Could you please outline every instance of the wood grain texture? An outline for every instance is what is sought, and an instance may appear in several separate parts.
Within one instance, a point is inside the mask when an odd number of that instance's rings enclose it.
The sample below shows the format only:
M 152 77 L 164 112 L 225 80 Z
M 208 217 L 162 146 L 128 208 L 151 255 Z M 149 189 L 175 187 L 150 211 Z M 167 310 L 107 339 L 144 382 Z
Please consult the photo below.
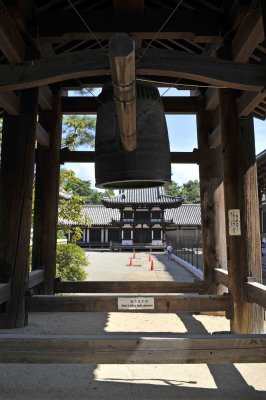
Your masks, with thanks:
M 117 116 L 122 145 L 125 150 L 130 151 L 135 150 L 137 146 L 136 123 L 136 85 L 135 62 L 135 44 L 132 38 L 126 34 L 115 34 L 109 41 L 109 57 L 111 69 L 111 76 L 113 85 Z
M 38 97 L 38 88 L 22 91 L 20 95 L 20 115 L 16 117 L 5 114 L 3 124 L 2 151 L 0 185 L 1 194 L 0 201 L 0 275 L 11 280 L 11 287 L 12 297 L 7 303 L 5 312 L 0 314 L 0 326 L 3 328 L 12 328 L 24 326 L 27 320 L 24 295 L 28 272 L 28 268 L 31 222 L 33 177 L 34 169 L 35 143 Z
M 231 322 L 231 330 L 235 333 L 259 333 L 263 332 L 263 309 L 255 304 L 248 303 L 246 298 L 245 285 L 247 277 L 253 277 L 257 283 L 261 283 L 261 250 L 260 246 L 259 207 L 257 182 L 257 178 L 253 122 L 251 117 L 238 121 L 236 99 L 236 95 L 233 91 L 224 89 L 219 91 L 220 108 L 221 128 L 224 162 L 225 192 L 226 216 L 228 216 L 228 210 L 235 209 L 240 210 L 241 227 L 241 235 L 235 236 L 229 235 L 228 221 L 228 217 L 226 217 L 227 230 L 228 262 L 229 290 L 233 298 L 234 310 L 234 316 Z
M 214 271 L 214 279 L 217 284 L 221 284 L 226 287 L 228 287 L 229 284 L 228 279 L 228 271 L 221 268 L 215 268 Z
M 119 296 L 101 295 L 73 296 L 69 295 L 67 296 L 34 296 L 27 298 L 27 302 L 28 310 L 32 312 L 121 312 L 118 309 L 118 297 L 129 297 L 124 295 Z M 137 312 L 167 312 L 187 311 L 191 312 L 210 311 L 230 311 L 230 296 L 200 295 L 155 295 L 154 298 L 154 310 L 138 310 Z M 136 312 L 130 310 L 129 312 Z
M 0 283 L 0 305 L 4 303 L 10 299 L 11 295 L 11 283 L 9 282 L 7 283 Z
M 129 281 L 119 282 L 104 282 L 90 281 L 74 282 L 60 281 L 56 280 L 55 285 L 55 291 L 59 293 L 132 293 L 203 293 L 205 289 L 205 282 L 198 281 L 194 282 L 176 282 L 172 281 L 160 282 L 153 282 L 149 281 L 145 282 L 133 282 Z
M 7 363 L 65 364 L 197 364 L 201 363 L 214 364 L 245 363 L 266 363 L 266 335 L 199 335 L 185 335 L 181 336 L 175 335 L 151 335 L 147 336 L 129 335 L 76 336 L 46 335 L 35 336 L 25 335 L 10 335 L 2 334 L 0 341 L 0 363 Z
M 36 155 L 36 167 L 35 208 L 32 260 L 32 265 L 37 267 L 40 266 L 44 268 L 45 272 L 44 292 L 51 295 L 54 291 L 54 283 L 56 267 L 56 251 L 57 229 L 58 198 L 59 190 L 60 151 L 61 139 L 61 122 L 62 118 L 61 111 L 61 94 L 59 89 L 53 96 L 53 106 L 51 111 L 42 111 L 40 114 L 40 121 L 46 130 L 50 132 L 50 148 L 44 148 L 38 147 Z
M 240 64 L 207 56 L 163 49 L 148 49 L 143 57 L 139 61 L 137 66 L 136 73 L 144 76 L 155 75 L 180 78 L 185 78 L 194 80 L 219 87 L 226 87 L 243 90 L 258 91 L 262 90 L 266 85 L 266 66 L 255 64 Z M 0 90 L 5 90 L 21 89 L 49 84 L 73 78 L 77 78 L 104 75 L 110 75 L 110 66 L 107 58 L 102 50 L 84 50 L 80 51 L 57 55 L 46 59 L 33 60 L 31 64 L 11 65 L 0 65 Z M 137 48 L 135 57 L 139 57 L 140 53 Z
M 33 288 L 41 283 L 45 282 L 44 281 L 45 275 L 45 271 L 42 269 L 36 269 L 31 271 L 30 270 L 28 282 L 27 289 L 29 289 Z
M 260 283 L 254 282 L 247 282 L 246 285 L 247 297 L 247 301 L 253 303 L 253 302 L 265 308 L 266 308 L 266 286 Z
M 214 268 L 221 267 L 226 269 L 227 265 L 226 258 L 225 226 L 224 207 L 223 165 L 222 162 L 222 150 L 220 145 L 214 149 L 209 149 L 209 132 L 212 132 L 213 126 L 213 113 L 205 109 L 205 104 L 202 98 L 202 102 L 200 110 L 197 114 L 197 133 L 200 158 L 199 170 L 200 184 L 201 209 L 202 229 L 203 256 L 204 274 L 204 279 L 208 282 L 209 286 L 208 293 L 216 293 L 220 289 L 222 294 L 226 290 L 223 288 L 217 288 L 214 278 Z

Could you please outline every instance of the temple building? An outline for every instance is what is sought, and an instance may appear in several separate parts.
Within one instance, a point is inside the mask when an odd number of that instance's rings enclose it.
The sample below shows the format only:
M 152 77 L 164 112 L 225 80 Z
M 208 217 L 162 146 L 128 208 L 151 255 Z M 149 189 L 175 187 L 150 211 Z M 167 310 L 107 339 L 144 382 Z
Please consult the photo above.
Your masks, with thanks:
M 85 205 L 83 211 L 86 217 L 90 218 L 92 222 L 90 227 L 83 227 L 83 240 L 78 243 L 82 246 L 97 247 L 126 248 L 143 248 L 148 247 L 154 249 L 164 248 L 166 232 L 176 230 L 194 230 L 197 236 L 201 230 L 201 221 L 200 204 L 182 204 L 184 200 L 180 197 L 166 195 L 163 187 L 156 188 L 132 189 L 120 190 L 118 195 L 110 197 L 104 197 L 101 205 Z

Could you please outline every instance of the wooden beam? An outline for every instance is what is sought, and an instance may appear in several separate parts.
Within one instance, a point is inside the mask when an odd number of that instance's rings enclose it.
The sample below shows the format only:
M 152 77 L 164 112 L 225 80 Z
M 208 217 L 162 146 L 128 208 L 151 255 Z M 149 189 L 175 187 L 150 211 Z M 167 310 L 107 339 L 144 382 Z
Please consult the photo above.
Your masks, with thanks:
M 60 163 L 63 164 L 67 162 L 76 162 L 95 163 L 95 151 L 69 151 L 66 147 L 60 151 Z M 196 149 L 192 152 L 171 152 L 171 162 L 177 164 L 186 164 L 184 163 L 193 164 L 199 164 L 199 153 Z
M 49 147 L 50 137 L 49 133 L 45 130 L 43 126 L 38 122 L 37 121 L 36 128 L 36 139 L 39 145 L 43 147 Z
M 217 267 L 227 268 L 227 260 L 225 236 L 224 193 L 222 151 L 221 146 L 214 149 L 210 149 L 209 144 L 209 133 L 213 127 L 213 112 L 206 110 L 204 99 L 202 99 L 199 111 L 197 114 L 197 131 L 198 145 L 200 157 L 199 169 L 200 185 L 201 210 L 202 230 L 202 259 L 204 280 L 208 281 L 208 293 L 218 294 L 218 290 L 224 293 L 224 288 L 218 288 L 214 281 L 214 268 Z
M 45 274 L 45 273 L 44 269 L 34 269 L 36 270 L 32 270 L 29 274 L 29 278 L 28 282 L 27 289 L 31 289 L 35 287 L 44 282 Z
M 218 90 L 213 88 L 208 88 L 205 94 L 206 110 L 213 110 L 217 107 L 219 103 Z
M 221 132 L 220 125 L 219 125 L 210 133 L 208 138 L 209 148 L 211 149 L 215 149 L 221 145 Z
M 1 0 L 0 3 L 0 47 L 3 53 L 10 63 L 19 63 L 24 60 L 25 52 L 25 44 L 17 27 L 13 19 L 10 15 L 7 9 Z
M 0 305 L 6 302 L 10 299 L 11 295 L 11 285 L 10 281 L 7 283 L 0 283 Z
M 34 296 L 27 298 L 27 304 L 29 312 L 119 312 L 118 307 L 118 297 L 126 298 L 129 296 L 113 296 L 107 295 L 101 296 L 91 295 L 69 296 Z M 212 311 L 226 311 L 230 314 L 230 295 L 221 296 L 217 295 L 157 295 L 152 297 L 154 298 L 154 309 L 142 310 L 138 310 L 138 312 L 172 312 L 187 311 L 191 312 Z M 136 310 L 128 310 L 128 311 L 136 312 Z
M 154 38 L 155 34 L 157 39 L 187 39 L 197 42 L 216 42 L 220 37 L 220 32 L 221 18 L 219 13 L 205 10 L 192 10 L 180 9 L 175 13 L 164 27 L 158 33 L 158 27 L 161 27 L 169 16 L 169 11 L 161 9 L 152 9 L 145 6 L 145 13 L 141 14 L 133 13 L 124 13 L 121 19 L 121 13 L 117 13 L 111 10 L 105 12 L 104 19 L 101 11 L 82 10 L 82 16 L 99 40 L 109 40 L 113 34 L 129 32 L 133 36 L 148 40 Z M 80 23 L 79 17 L 71 10 L 55 10 L 40 13 L 37 18 L 40 39 L 57 43 L 61 43 L 67 40 L 86 40 L 95 39 L 84 25 Z
M 11 91 L 6 91 L 8 92 L 4 92 L 0 93 L 0 107 L 2 107 L 8 114 L 13 115 L 17 115 L 19 114 L 19 110 L 20 104 L 18 96 L 13 92 Z
M 39 97 L 38 99 L 40 107 L 44 110 L 52 110 L 53 100 L 53 94 L 49 86 L 40 86 L 39 89 Z
M 251 303 L 255 303 L 265 308 L 266 308 L 266 286 L 262 284 L 255 282 L 247 282 L 246 285 L 247 297 L 247 301 Z
M 207 84 L 243 90 L 260 91 L 262 87 L 266 86 L 266 65 L 248 64 L 239 64 L 202 55 L 192 54 L 162 49 L 147 49 L 145 56 L 139 59 L 136 73 L 142 75 L 158 75 L 171 77 L 191 79 Z M 110 70 L 108 60 L 102 50 L 84 50 L 75 52 L 60 54 L 45 60 L 35 60 L 29 64 L 0 66 L 0 91 L 7 90 L 20 89 L 48 84 L 68 79 L 102 75 L 110 75 Z M 137 48 L 136 53 L 137 58 L 141 54 Z
M 109 57 L 111 69 L 111 75 L 114 93 L 114 97 L 116 106 L 118 124 L 122 145 L 124 150 L 131 151 L 136 149 L 137 145 L 136 130 L 137 130 L 136 121 L 136 86 L 135 63 L 135 44 L 131 37 L 126 34 L 116 34 L 109 40 Z
M 252 113 L 257 106 L 262 101 L 266 98 L 266 89 L 262 89 L 262 90 L 256 93 L 252 92 L 245 92 L 239 97 L 238 102 L 238 113 L 239 117 L 246 117 L 252 114 Z
M 166 114 L 173 114 L 171 115 L 180 114 L 195 114 L 198 110 L 198 97 L 196 96 L 189 97 L 183 96 L 178 96 L 174 97 L 170 96 L 162 96 L 161 99 Z M 61 109 L 63 114 L 96 114 L 100 104 L 95 97 L 67 97 L 62 96 L 62 107 Z
M 230 90 L 219 90 L 221 127 L 224 163 L 226 218 L 226 233 L 228 252 L 229 290 L 232 296 L 234 310 L 231 322 L 231 331 L 235 333 L 260 333 L 264 331 L 263 324 L 263 309 L 255 304 L 251 304 L 247 302 L 244 284 L 247 276 L 253 277 L 257 282 L 261 282 L 261 256 L 258 191 L 253 120 L 251 117 L 239 120 L 237 114 L 236 94 Z
M 200 162 L 200 155 L 198 150 L 196 149 L 195 149 L 191 152 L 172 152 L 170 153 L 171 157 L 171 163 L 176 164 L 199 164 Z
M 13 328 L 25 326 L 27 322 L 27 315 L 25 307 L 25 283 L 27 279 L 29 258 L 30 233 L 31 229 L 32 197 L 36 129 L 38 89 L 34 88 L 20 92 L 20 113 L 18 117 L 5 114 L 3 121 L 2 147 L 1 160 L 0 189 L 1 193 L 0 200 L 0 275 L 12 280 L 12 295 L 5 308 L 5 312 L 0 313 L 0 328 Z
M 221 268 L 214 268 L 214 279 L 216 284 L 221 284 L 226 287 L 228 287 L 228 271 Z
M 234 335 L 230 334 L 216 335 L 152 335 L 148 336 L 130 335 L 116 335 L 118 334 L 77 336 L 71 335 L 40 335 L 2 334 L 0 344 L 0 363 L 10 363 L 59 364 L 195 364 L 263 363 L 266 358 L 266 335 Z
M 95 281 L 69 282 L 55 280 L 55 291 L 59 293 L 201 293 L 205 291 L 205 282 L 200 281 L 192 282 L 176 282 L 172 281 L 162 282 L 153 282 L 149 281 L 145 282 L 133 282 L 129 281 L 119 282 L 99 282 Z
M 248 14 L 244 17 L 236 34 L 232 42 L 232 55 L 233 59 L 237 62 L 247 62 L 252 54 L 255 50 L 258 45 L 263 42 L 264 38 L 265 38 L 264 33 L 263 25 L 261 7 L 256 9 L 251 9 Z
M 42 290 L 47 294 L 54 294 L 54 281 L 56 273 L 56 251 L 57 229 L 58 199 L 59 190 L 60 158 L 61 132 L 62 119 L 61 110 L 61 92 L 59 89 L 53 95 L 53 107 L 51 111 L 46 111 L 42 110 L 40 114 L 40 122 L 50 133 L 50 144 L 49 148 L 41 148 L 38 146 L 36 157 L 36 176 L 35 193 L 34 216 L 33 242 L 32 253 L 32 266 L 44 266 L 45 272 L 45 279 L 43 287 L 37 290 Z

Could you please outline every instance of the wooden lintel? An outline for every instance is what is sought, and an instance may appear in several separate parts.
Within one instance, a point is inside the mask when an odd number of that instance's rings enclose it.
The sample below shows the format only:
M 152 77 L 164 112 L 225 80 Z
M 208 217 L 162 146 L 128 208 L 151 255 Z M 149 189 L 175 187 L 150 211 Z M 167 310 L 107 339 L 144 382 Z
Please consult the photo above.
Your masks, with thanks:
M 2 107 L 8 114 L 13 115 L 19 115 L 19 111 L 20 105 L 19 98 L 14 92 L 10 91 L 6 92 L 1 92 L 0 95 L 0 107 Z
M 221 19 L 219 13 L 205 10 L 193 10 L 179 9 L 177 13 L 173 14 L 166 25 L 159 32 L 158 30 L 163 24 L 169 16 L 169 11 L 162 9 L 152 9 L 145 6 L 145 13 L 141 14 L 133 13 L 123 13 L 123 17 L 118 13 L 111 10 L 105 11 L 104 18 L 101 10 L 93 12 L 93 15 L 90 10 L 82 10 L 82 16 L 88 25 L 92 27 L 94 33 L 99 40 L 108 40 L 116 33 L 121 33 L 128 32 L 135 37 L 139 37 L 143 39 L 153 39 L 156 33 L 156 39 L 187 39 L 197 42 L 214 42 L 218 40 L 220 36 L 220 25 Z M 43 40 L 49 41 L 55 43 L 61 43 L 67 40 L 90 40 L 93 36 L 80 21 L 77 15 L 71 10 L 54 10 L 52 11 L 46 11 L 38 14 L 38 19 L 39 37 Z M 127 1 L 120 3 L 128 3 Z
M 266 286 L 262 284 L 255 282 L 247 282 L 246 285 L 247 300 L 251 303 L 255 303 L 265 308 L 266 308 Z
M 29 278 L 28 282 L 27 289 L 30 289 L 35 287 L 41 283 L 44 282 L 45 274 L 45 273 L 44 269 L 34 269 L 36 270 L 32 270 L 29 274 Z
M 62 149 L 60 152 L 60 163 L 63 164 L 66 162 L 93 163 L 95 162 L 95 151 L 70 151 L 66 149 Z M 171 152 L 171 162 L 175 164 L 199 164 L 199 153 L 197 149 L 192 152 Z
M 39 87 L 39 93 L 38 100 L 40 107 L 44 110 L 52 110 L 53 100 L 53 94 L 49 87 L 48 85 Z
M 0 47 L 3 53 L 10 63 L 20 63 L 24 60 L 25 50 L 25 44 L 23 39 L 13 19 L 5 6 L 1 0 L 0 3 Z
M 262 43 L 264 39 L 264 33 L 262 17 L 261 9 L 257 8 L 250 11 L 243 19 L 232 43 L 232 47 L 233 59 L 237 62 L 247 62 L 259 43 Z
M 215 268 L 214 271 L 214 280 L 216 284 L 221 284 L 226 287 L 228 287 L 228 271 L 221 268 Z
M 59 281 L 55 280 L 55 291 L 59 293 L 203 293 L 205 290 L 205 282 L 201 281 L 191 282 L 179 282 L 171 281 L 161 282 L 157 281 L 153 282 L 149 281 L 139 282 L 124 281 L 112 282 L 96 282 L 88 281 L 76 282 Z
M 45 130 L 43 126 L 38 122 L 37 121 L 36 128 L 36 139 L 38 143 L 39 144 L 44 147 L 49 147 L 50 137 L 49 133 Z
M 239 97 L 238 102 L 238 113 L 239 117 L 246 117 L 252 114 L 258 104 L 266 98 L 266 89 L 262 89 L 262 90 L 256 93 L 252 92 L 245 92 Z
M 266 86 L 266 65 L 250 64 L 240 64 L 207 56 L 164 49 L 155 49 L 151 48 L 146 50 L 145 57 L 139 59 L 136 74 L 145 75 L 158 75 L 172 77 L 189 79 L 220 87 L 225 87 L 243 90 L 259 91 Z M 0 90 L 9 90 L 26 88 L 40 86 L 68 79 L 94 76 L 101 75 L 110 75 L 110 69 L 108 60 L 102 50 L 95 50 L 88 49 L 80 51 L 60 54 L 45 60 L 41 59 L 32 62 L 19 65 L 0 65 Z M 136 57 L 138 58 L 141 53 L 136 49 Z
M 241 335 L 227 334 L 205 335 L 151 335 L 147 336 L 134 334 L 129 335 L 113 334 L 80 336 L 76 335 L 40 335 L 2 334 L 0 344 L 0 363 L 10 363 L 59 364 L 202 364 L 264 363 L 266 358 L 266 335 Z
M 66 296 L 40 296 L 27 297 L 28 310 L 32 312 L 119 312 L 118 307 L 118 297 L 126 298 L 127 296 L 94 295 Z M 138 310 L 138 312 L 172 312 L 187 311 L 191 312 L 212 311 L 223 311 L 230 312 L 231 306 L 230 295 L 157 295 L 152 297 L 154 298 L 154 308 Z M 133 312 L 137 310 L 129 310 Z M 148 294 L 146 297 L 150 297 Z
M 189 97 L 183 96 L 178 96 L 174 97 L 170 96 L 162 96 L 161 99 L 163 104 L 164 110 L 166 114 L 196 114 L 198 110 L 198 97 L 196 96 Z M 100 104 L 95 97 L 66 97 L 62 96 L 62 114 L 96 114 Z
M 212 131 L 208 138 L 209 143 L 209 147 L 210 149 L 214 149 L 218 147 L 221 143 L 221 129 L 219 124 L 213 131 Z
M 0 283 L 0 305 L 4 303 L 10 299 L 11 297 L 11 283 L 9 282 L 5 283 Z

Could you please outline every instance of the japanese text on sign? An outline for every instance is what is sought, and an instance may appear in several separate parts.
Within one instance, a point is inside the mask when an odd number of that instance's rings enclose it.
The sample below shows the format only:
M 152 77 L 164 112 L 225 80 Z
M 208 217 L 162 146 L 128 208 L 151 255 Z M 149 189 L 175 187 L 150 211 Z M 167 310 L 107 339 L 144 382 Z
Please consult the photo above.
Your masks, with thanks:
M 137 310 L 150 309 L 154 309 L 154 298 L 152 297 L 121 297 L 119 298 L 118 299 L 118 309 L 121 310 Z
M 240 214 L 240 210 L 238 209 L 232 209 L 228 211 L 229 227 L 229 235 L 232 236 L 240 236 L 241 234 Z

